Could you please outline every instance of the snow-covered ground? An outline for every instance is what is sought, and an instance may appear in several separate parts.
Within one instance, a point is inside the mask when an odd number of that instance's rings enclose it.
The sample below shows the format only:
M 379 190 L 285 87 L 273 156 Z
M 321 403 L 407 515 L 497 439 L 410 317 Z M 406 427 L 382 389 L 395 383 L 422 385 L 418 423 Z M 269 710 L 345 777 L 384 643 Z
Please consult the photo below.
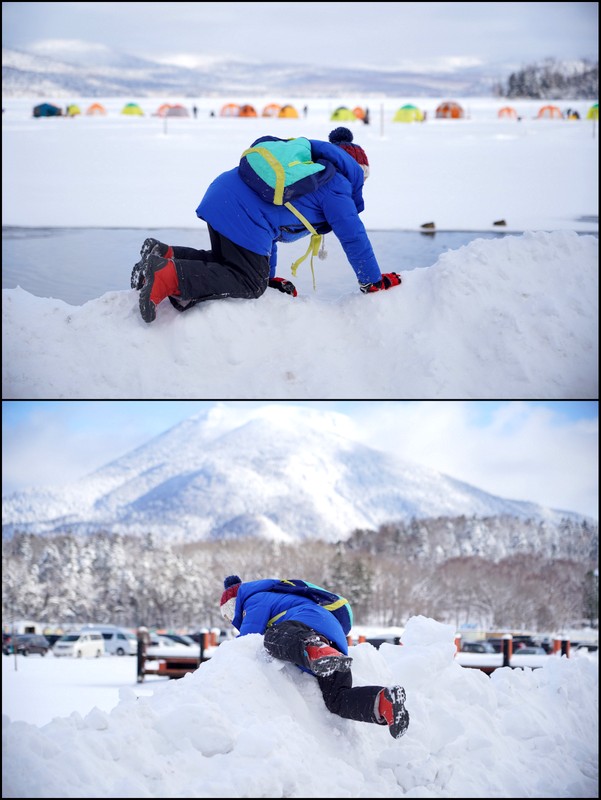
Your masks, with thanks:
M 128 278 L 138 250 L 123 253 L 123 287 L 80 306 L 34 296 L 19 288 L 3 290 L 3 398 L 281 398 L 596 398 L 598 394 L 598 123 L 584 119 L 590 102 L 569 102 L 581 120 L 535 119 L 542 102 L 513 102 L 521 121 L 497 118 L 503 100 L 460 99 L 468 118 L 460 120 L 435 120 L 436 99 L 403 98 L 369 102 L 372 124 L 348 123 L 371 164 L 362 217 L 368 230 L 417 230 L 428 221 L 441 230 L 493 231 L 499 219 L 513 235 L 500 239 L 480 239 L 444 255 L 428 267 L 403 272 L 403 287 L 371 296 L 360 295 L 354 275 L 333 235 L 326 237 L 329 259 L 316 262 L 316 293 L 307 263 L 299 268 L 296 299 L 271 290 L 256 301 L 212 301 L 180 315 L 165 301 L 151 326 L 143 322 Z M 193 105 L 183 98 L 138 99 L 145 117 L 123 117 L 124 98 L 103 99 L 108 116 L 32 119 L 31 110 L 38 99 L 6 99 L 3 120 L 3 226 L 140 228 L 140 242 L 154 228 L 186 228 L 177 244 L 204 247 L 206 226 L 195 217 L 195 208 L 214 176 L 236 165 L 243 150 L 259 135 L 322 137 L 340 123 L 330 121 L 330 112 L 339 105 L 366 105 L 365 101 L 299 99 L 296 108 L 308 105 L 308 116 L 297 119 L 224 118 L 217 115 L 225 100 L 251 102 L 260 111 L 272 98 L 214 98 L 197 100 L 198 117 L 162 119 L 151 115 L 166 100 Z M 426 123 L 393 123 L 394 111 L 411 100 L 428 113 Z M 54 263 L 47 239 L 40 238 L 39 259 L 49 272 L 78 267 L 85 282 L 87 264 Z M 307 249 L 305 240 L 280 247 L 280 274 L 290 278 L 289 265 Z M 393 247 L 377 253 L 383 273 L 401 269 Z M 74 98 L 84 111 L 92 99 Z
M 177 681 L 151 677 L 137 685 L 135 657 L 72 660 L 38 656 L 18 657 L 3 655 L 3 797 L 516 797 L 598 797 L 598 655 L 572 651 L 572 657 L 546 656 L 542 669 L 498 669 L 489 677 L 479 670 L 463 668 L 455 657 L 454 628 L 424 617 L 413 617 L 404 628 L 401 646 L 383 644 L 378 651 L 368 643 L 352 646 L 354 685 L 399 683 L 405 686 L 411 721 L 407 735 L 394 741 L 383 727 L 341 719 L 326 710 L 316 680 L 291 665 L 268 660 L 258 634 L 224 642 L 198 670 Z

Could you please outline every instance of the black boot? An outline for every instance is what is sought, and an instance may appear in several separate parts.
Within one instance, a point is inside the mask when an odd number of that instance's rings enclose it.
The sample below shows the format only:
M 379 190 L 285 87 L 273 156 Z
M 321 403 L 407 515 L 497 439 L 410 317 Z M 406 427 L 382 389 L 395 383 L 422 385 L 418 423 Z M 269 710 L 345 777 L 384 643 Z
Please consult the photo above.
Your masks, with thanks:
M 395 686 L 382 689 L 377 699 L 377 710 L 380 720 L 379 724 L 388 724 L 390 734 L 394 738 L 399 738 L 405 734 L 409 725 L 409 714 L 405 706 L 406 694 L 404 688 L 400 686 Z
M 147 258 L 151 253 L 157 255 L 166 256 L 169 246 L 153 238 L 146 238 L 142 246 L 140 252 L 141 258 L 139 262 L 135 264 L 132 270 L 130 283 L 132 289 L 140 290 L 144 282 L 143 271 Z

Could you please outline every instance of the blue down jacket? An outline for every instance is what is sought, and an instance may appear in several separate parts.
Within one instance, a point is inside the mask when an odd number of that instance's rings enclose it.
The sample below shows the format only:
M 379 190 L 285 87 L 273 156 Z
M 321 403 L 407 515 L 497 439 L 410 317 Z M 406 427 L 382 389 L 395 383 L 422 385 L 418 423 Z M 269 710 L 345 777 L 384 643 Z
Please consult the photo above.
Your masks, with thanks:
M 348 643 L 342 627 L 334 615 L 308 598 L 288 593 L 269 591 L 280 582 L 276 579 L 263 579 L 241 583 L 237 594 L 235 615 L 232 623 L 241 635 L 253 633 L 264 633 L 272 619 L 274 625 L 285 620 L 294 620 L 304 623 L 333 642 L 342 653 L 348 654 Z
M 365 228 L 358 215 L 364 208 L 362 193 L 364 178 L 363 171 L 356 161 L 340 147 L 324 141 L 310 140 L 313 161 L 327 160 L 334 165 L 336 172 L 333 178 L 314 191 L 294 200 L 292 205 L 322 234 L 332 231 L 339 240 L 359 282 L 368 283 L 380 281 L 381 273 Z M 265 201 L 239 177 L 237 167 L 218 176 L 209 186 L 196 211 L 197 216 L 205 221 L 215 230 L 238 245 L 255 253 L 270 256 L 270 278 L 276 275 L 278 242 L 291 242 L 309 235 L 308 229 L 284 206 L 277 206 Z

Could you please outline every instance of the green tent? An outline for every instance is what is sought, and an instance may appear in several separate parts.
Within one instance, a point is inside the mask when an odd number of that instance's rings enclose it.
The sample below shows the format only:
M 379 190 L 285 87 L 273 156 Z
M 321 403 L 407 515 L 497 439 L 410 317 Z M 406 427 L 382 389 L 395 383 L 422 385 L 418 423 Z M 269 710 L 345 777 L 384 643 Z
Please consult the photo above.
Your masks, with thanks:
M 393 119 L 396 122 L 403 122 L 424 121 L 424 115 L 422 111 L 414 105 L 411 104 L 407 104 L 398 109 Z
M 143 116 L 143 111 L 137 103 L 129 103 L 124 106 L 121 112 L 122 114 L 131 115 L 136 115 Z
M 587 117 L 585 118 L 589 119 L 598 120 L 598 103 L 593 104 L 587 113 Z
M 330 119 L 333 121 L 344 121 L 357 120 L 357 118 L 353 111 L 345 107 L 339 107 L 332 114 Z

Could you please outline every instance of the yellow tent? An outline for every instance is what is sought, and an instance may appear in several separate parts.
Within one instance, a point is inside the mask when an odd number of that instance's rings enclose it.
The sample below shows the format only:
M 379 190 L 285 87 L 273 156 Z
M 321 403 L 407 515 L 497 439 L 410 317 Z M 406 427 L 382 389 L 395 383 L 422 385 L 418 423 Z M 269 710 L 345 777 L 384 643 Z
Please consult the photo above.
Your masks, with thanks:
M 70 116 L 74 116 L 79 115 L 81 114 L 81 110 L 78 105 L 74 104 L 71 104 L 67 106 L 67 115 Z
M 330 119 L 333 121 L 356 121 L 357 118 L 353 111 L 345 107 L 339 107 L 332 114 Z
M 424 121 L 424 115 L 422 111 L 414 105 L 410 104 L 407 104 L 398 109 L 392 120 L 396 122 L 403 122 Z
M 589 110 L 587 113 L 586 118 L 589 119 L 598 120 L 598 103 L 595 103 Z
M 132 102 L 125 105 L 120 113 L 127 115 L 134 115 L 143 116 L 143 111 L 137 103 Z
M 278 117 L 293 118 L 298 118 L 298 113 L 294 107 L 290 105 L 284 105 L 278 113 Z

